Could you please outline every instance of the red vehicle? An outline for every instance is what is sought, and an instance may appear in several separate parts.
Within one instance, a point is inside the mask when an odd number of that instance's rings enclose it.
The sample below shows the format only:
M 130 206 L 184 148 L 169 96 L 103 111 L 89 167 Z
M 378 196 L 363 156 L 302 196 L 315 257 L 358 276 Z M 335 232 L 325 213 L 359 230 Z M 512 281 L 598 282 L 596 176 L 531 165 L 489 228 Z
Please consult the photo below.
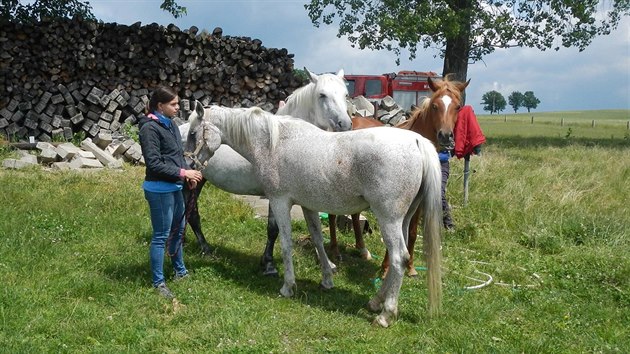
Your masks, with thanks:
M 378 75 L 345 75 L 348 91 L 351 97 L 362 95 L 371 101 L 379 101 L 386 96 L 392 97 L 397 104 L 402 108 L 409 111 L 412 105 L 418 105 L 427 97 L 431 97 L 431 91 L 428 85 L 428 78 L 441 78 L 434 72 L 400 71 L 401 72 Z

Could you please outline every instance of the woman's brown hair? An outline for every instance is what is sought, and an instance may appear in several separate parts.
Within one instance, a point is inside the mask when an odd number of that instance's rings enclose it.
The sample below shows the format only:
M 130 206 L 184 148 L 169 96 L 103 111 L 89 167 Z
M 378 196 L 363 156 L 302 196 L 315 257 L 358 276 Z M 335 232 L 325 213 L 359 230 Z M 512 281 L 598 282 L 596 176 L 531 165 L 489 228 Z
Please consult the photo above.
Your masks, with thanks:
M 178 96 L 176 92 L 171 88 L 167 86 L 160 86 L 154 90 L 149 101 L 148 106 L 149 113 L 156 111 L 159 103 L 167 103 L 171 101 Z

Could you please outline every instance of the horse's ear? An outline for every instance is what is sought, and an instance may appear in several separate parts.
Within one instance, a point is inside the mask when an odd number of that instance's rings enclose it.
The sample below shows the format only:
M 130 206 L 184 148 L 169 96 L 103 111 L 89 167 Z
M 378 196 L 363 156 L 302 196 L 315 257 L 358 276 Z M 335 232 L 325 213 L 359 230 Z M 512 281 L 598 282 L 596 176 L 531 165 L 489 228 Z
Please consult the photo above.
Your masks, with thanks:
M 305 67 L 304 68 L 304 69 L 307 73 L 309 77 L 311 83 L 317 83 L 318 77 L 318 76 L 310 71 Z
M 432 92 L 434 92 L 438 91 L 439 87 L 434 80 L 431 79 L 431 77 L 428 77 L 428 82 L 429 88 L 430 88 Z
M 189 115 L 190 131 L 194 131 L 199 124 L 202 119 L 203 121 L 204 112 L 205 114 L 204 109 L 202 104 L 197 100 L 195 100 L 193 104 L 194 105 L 193 114 Z
M 471 80 L 472 79 L 468 79 L 465 83 L 459 83 L 456 85 L 460 92 L 463 92 L 468 86 Z
M 340 69 L 337 74 L 337 76 L 343 79 L 344 77 L 344 70 L 342 69 Z

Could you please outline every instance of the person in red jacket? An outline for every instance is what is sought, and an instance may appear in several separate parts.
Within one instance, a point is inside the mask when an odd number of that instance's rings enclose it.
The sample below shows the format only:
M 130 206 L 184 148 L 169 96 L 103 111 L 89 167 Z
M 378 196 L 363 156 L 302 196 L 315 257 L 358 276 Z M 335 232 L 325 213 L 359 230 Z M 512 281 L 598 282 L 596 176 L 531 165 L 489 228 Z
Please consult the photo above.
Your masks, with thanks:
M 440 159 L 442 171 L 442 189 L 441 193 L 442 197 L 443 221 L 444 226 L 447 230 L 451 230 L 455 228 L 455 224 L 452 219 L 450 206 L 446 198 L 446 189 L 447 183 L 450 173 L 450 167 L 449 158 L 454 155 L 459 158 L 468 158 L 473 154 L 480 154 L 481 146 L 486 140 L 476 118 L 474 111 L 470 105 L 466 105 L 461 108 L 458 114 L 458 118 L 455 124 L 454 133 L 455 146 L 453 151 L 443 150 L 438 153 Z

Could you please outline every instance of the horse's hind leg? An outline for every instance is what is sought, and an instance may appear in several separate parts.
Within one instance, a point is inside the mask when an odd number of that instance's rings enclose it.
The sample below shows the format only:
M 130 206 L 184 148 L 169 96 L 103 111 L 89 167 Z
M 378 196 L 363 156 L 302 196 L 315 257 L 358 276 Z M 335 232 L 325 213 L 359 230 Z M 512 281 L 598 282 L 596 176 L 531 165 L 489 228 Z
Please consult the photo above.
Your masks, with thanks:
M 318 212 L 313 211 L 306 208 L 302 207 L 303 213 L 316 250 L 322 272 L 322 279 L 321 286 L 325 289 L 330 289 L 334 286 L 332 277 L 333 271 L 336 267 L 329 259 L 326 253 L 323 242 L 323 238 L 320 219 L 319 220 Z
M 274 245 L 277 239 L 279 233 L 279 229 L 272 209 L 269 204 L 268 211 L 267 238 L 267 240 L 264 252 L 261 258 L 261 265 L 263 268 L 263 275 L 268 276 L 278 276 L 278 271 L 273 260 Z
M 407 248 L 409 255 L 409 260 L 406 266 L 407 270 L 407 274 L 411 277 L 416 277 L 418 274 L 416 269 L 414 265 L 414 252 L 415 244 L 417 237 L 417 228 L 419 219 L 420 209 L 418 209 L 413 215 L 409 225 L 408 234 Z M 386 251 L 383 261 L 381 265 L 382 277 L 386 278 L 389 270 L 390 264 L 390 260 L 389 253 L 390 252 Z
M 393 323 L 398 316 L 397 302 L 404 274 L 404 265 L 408 260 L 408 254 L 402 234 L 402 227 L 401 223 L 390 223 L 387 225 L 381 225 L 381 230 L 386 247 L 390 255 L 390 267 L 387 275 L 384 279 L 381 287 L 375 296 L 369 301 L 368 306 L 370 310 L 377 311 L 382 308 L 381 312 L 372 322 L 386 328 Z
M 336 230 L 337 231 L 336 215 L 329 214 L 329 229 L 331 241 L 329 246 L 333 259 L 338 262 L 341 262 L 342 258 L 338 246 Z
M 366 260 L 371 260 L 372 258 L 371 254 L 367 248 L 366 248 L 360 223 L 360 214 L 351 214 L 352 220 L 353 229 L 355 236 L 355 243 L 356 241 L 355 247 L 360 251 L 361 257 Z
M 415 244 L 417 237 L 417 230 L 420 212 L 420 208 L 414 213 L 409 226 L 409 232 L 408 236 L 407 249 L 409 253 L 409 260 L 407 264 L 407 272 L 408 276 L 413 277 L 417 277 L 418 273 L 415 268 L 414 263 L 414 252 Z
M 291 220 L 290 213 L 291 205 L 287 202 L 283 200 L 273 199 L 270 198 L 269 202 L 275 216 L 279 231 L 284 269 L 284 282 L 282 287 L 280 290 L 281 295 L 285 297 L 290 297 L 294 295 L 296 286 L 294 270 L 292 260 Z
M 191 190 L 184 188 L 184 194 L 186 209 L 187 220 L 192 230 L 196 236 L 202 255 L 209 255 L 212 251 L 211 247 L 208 244 L 202 231 L 200 215 L 198 209 L 198 200 L 206 180 L 202 178 L 202 181 L 198 183 L 195 189 Z M 192 193 L 196 193 L 193 197 Z

